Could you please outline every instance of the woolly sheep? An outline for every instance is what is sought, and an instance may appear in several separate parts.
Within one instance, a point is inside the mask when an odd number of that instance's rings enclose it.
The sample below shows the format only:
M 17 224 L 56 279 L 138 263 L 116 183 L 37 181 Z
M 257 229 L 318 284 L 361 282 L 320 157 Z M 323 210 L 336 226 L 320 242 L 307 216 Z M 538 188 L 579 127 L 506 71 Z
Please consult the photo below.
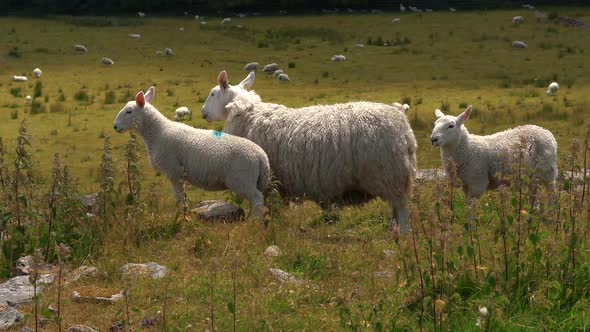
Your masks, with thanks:
M 264 103 L 254 91 L 246 91 L 254 84 L 255 75 L 253 71 L 237 86 L 229 86 L 226 72 L 222 71 L 218 77 L 218 85 L 212 89 L 202 108 L 203 118 L 208 121 L 225 120 L 224 132 L 249 139 L 263 148 L 269 157 L 273 171 L 280 183 L 282 192 L 288 197 L 304 197 L 317 202 L 324 208 L 330 207 L 332 203 L 359 204 L 375 197 L 381 197 L 390 204 L 393 210 L 391 226 L 398 227 L 404 233 L 409 232 L 408 211 L 409 195 L 416 170 L 416 141 L 406 116 L 389 105 L 369 102 L 358 102 L 330 105 L 321 105 L 294 109 L 281 105 Z
M 284 71 L 280 69 L 277 70 L 272 74 L 276 77 L 280 76 L 279 75 L 284 73 Z
M 174 54 L 172 50 L 169 48 L 165 48 L 164 52 L 166 56 L 172 56 Z
M 513 16 L 512 23 L 519 24 L 524 23 L 524 17 L 522 16 L 515 16 L 514 18 Z
M 433 12 L 433 10 L 428 8 L 424 10 L 426 11 L 424 12 L 429 12 L 429 13 Z
M 551 132 L 543 128 L 533 125 L 526 125 L 485 136 L 471 135 L 463 123 L 468 120 L 473 106 L 469 106 L 466 110 L 457 117 L 445 114 L 439 110 L 435 110 L 436 120 L 431 137 L 431 143 L 440 148 L 442 162 L 447 174 L 451 174 L 454 166 L 458 178 L 462 180 L 464 193 L 468 202 L 478 198 L 488 189 L 494 189 L 500 185 L 500 181 L 497 177 L 498 174 L 510 174 L 510 164 L 506 158 L 514 157 L 519 155 L 518 149 L 523 143 L 524 167 L 533 171 L 532 176 L 538 177 L 548 190 L 553 191 L 557 175 L 557 143 Z M 534 198 L 534 187 L 531 197 Z
M 452 7 L 449 7 L 449 11 L 454 12 L 456 12 L 456 9 Z
M 128 34 L 129 37 L 133 39 L 140 39 L 141 37 L 141 35 L 136 33 L 132 33 Z
M 42 72 L 39 68 L 35 68 L 33 71 L 33 75 L 36 79 L 37 78 L 41 77 L 42 73 Z
M 199 129 L 166 119 L 151 103 L 155 93 L 155 89 L 152 85 L 144 96 L 143 91 L 138 92 L 134 101 L 128 102 L 118 114 L 114 122 L 114 129 L 119 133 L 129 130 L 137 131 L 142 137 L 148 153 L 150 164 L 164 173 L 171 182 L 177 203 L 183 203 L 182 188 L 182 179 L 198 187 L 208 190 L 221 190 L 228 189 L 248 199 L 251 205 L 250 215 L 254 217 L 262 217 L 264 210 L 263 193 L 266 189 L 270 174 L 268 158 L 261 148 L 247 139 L 210 130 Z
M 179 30 L 181 32 L 182 32 L 186 29 L 184 27 L 180 27 Z
M 144 17 L 147 15 L 143 12 L 137 12 L 138 16 L 140 17 Z
M 402 111 L 404 112 L 402 113 L 407 113 L 410 108 L 411 107 L 407 104 L 402 104 L 398 102 L 394 102 L 393 104 L 392 102 L 392 106 Z
M 104 65 L 110 66 L 114 64 L 114 61 L 111 59 L 107 57 L 103 57 L 101 60 L 101 63 Z
M 406 7 L 402 4 L 404 3 L 400 3 L 400 10 L 401 12 L 405 12 L 406 11 Z
M 346 57 L 343 55 L 334 55 L 331 59 L 332 62 L 342 62 L 346 60 Z
M 25 99 L 25 104 L 31 104 L 32 100 L 32 99 L 30 95 L 27 95 Z
M 175 110 L 175 119 L 179 119 L 184 118 L 189 116 L 191 112 L 190 111 L 187 107 L 183 106 L 184 107 L 180 107 Z
M 287 74 L 283 73 L 282 73 L 278 75 L 277 78 L 280 81 L 290 81 L 289 76 Z
M 85 52 L 83 53 L 87 52 L 87 50 L 86 46 L 78 44 L 74 45 L 74 50 L 80 52 Z
M 252 62 L 245 65 L 244 70 L 249 72 L 252 71 L 257 71 L 259 67 L 259 63 L 257 62 Z
M 278 64 L 274 63 L 270 63 L 272 64 L 268 64 L 263 68 L 263 72 L 268 73 L 274 73 L 277 69 L 278 71 L 279 67 Z
M 557 82 L 553 82 L 549 84 L 548 89 L 546 92 L 547 95 L 550 96 L 555 96 L 559 88 L 559 84 Z
M 522 49 L 523 48 L 527 48 L 528 46 L 527 44 L 521 41 L 513 41 L 512 43 L 512 47 L 514 48 L 518 48 Z
M 392 23 L 395 23 L 400 22 L 400 18 L 394 18 L 392 21 Z
M 355 47 L 359 48 L 363 48 L 366 46 L 364 44 L 360 43 L 358 44 L 356 44 Z
M 25 76 L 23 76 L 13 75 L 12 81 L 13 80 L 15 82 L 25 82 L 29 79 Z
M 223 25 L 231 23 L 232 19 L 228 17 L 224 18 L 221 22 L 221 24 L 225 24 Z

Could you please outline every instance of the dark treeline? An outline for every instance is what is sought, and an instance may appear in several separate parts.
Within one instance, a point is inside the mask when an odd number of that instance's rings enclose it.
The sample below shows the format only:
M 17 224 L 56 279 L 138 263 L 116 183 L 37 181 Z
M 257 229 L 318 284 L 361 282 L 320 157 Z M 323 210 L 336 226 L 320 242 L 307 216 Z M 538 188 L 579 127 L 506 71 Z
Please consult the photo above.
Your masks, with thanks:
M 400 1 L 406 6 L 413 5 L 422 8 L 442 9 L 446 10 L 450 7 L 461 9 L 483 9 L 516 8 L 525 3 L 536 5 L 590 5 L 589 0 L 539 0 L 535 1 L 485 0 L 446 0 L 442 1 L 432 0 L 312 0 L 232 0 L 228 1 L 212 0 L 0 0 L 0 8 L 4 14 L 33 12 L 55 14 L 92 15 L 121 14 L 132 14 L 137 11 L 144 11 L 152 15 L 167 15 L 187 12 L 191 14 L 224 14 L 234 12 L 259 12 L 265 14 L 270 14 L 284 9 L 292 13 L 299 13 L 312 12 L 316 10 L 337 8 L 345 11 L 349 8 L 355 10 L 367 9 L 398 10 Z

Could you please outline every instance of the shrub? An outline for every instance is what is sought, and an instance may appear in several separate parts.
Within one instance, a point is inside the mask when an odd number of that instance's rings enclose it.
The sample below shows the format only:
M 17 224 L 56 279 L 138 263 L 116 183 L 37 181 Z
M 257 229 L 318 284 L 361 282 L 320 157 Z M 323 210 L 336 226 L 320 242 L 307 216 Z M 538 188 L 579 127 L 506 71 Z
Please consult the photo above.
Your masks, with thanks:
M 15 97 L 22 97 L 22 88 L 20 87 L 16 87 L 18 88 L 12 88 L 10 89 L 10 93 Z
M 51 114 L 52 113 L 60 113 L 65 112 L 65 107 L 63 103 L 59 102 L 57 103 L 52 103 L 49 108 Z
M 116 101 L 116 95 L 114 91 L 110 90 L 108 91 L 106 91 L 105 94 L 104 104 L 114 104 Z
M 31 106 L 30 114 L 33 115 L 46 112 L 46 108 L 44 104 L 43 105 L 40 101 L 34 100 L 33 99 Z
M 290 62 L 289 64 L 288 62 L 288 68 L 291 69 L 296 67 L 295 63 L 294 62 Z
M 74 99 L 80 102 L 84 102 L 83 101 L 87 102 L 89 101 L 89 97 L 86 91 L 84 90 L 80 90 L 74 94 Z

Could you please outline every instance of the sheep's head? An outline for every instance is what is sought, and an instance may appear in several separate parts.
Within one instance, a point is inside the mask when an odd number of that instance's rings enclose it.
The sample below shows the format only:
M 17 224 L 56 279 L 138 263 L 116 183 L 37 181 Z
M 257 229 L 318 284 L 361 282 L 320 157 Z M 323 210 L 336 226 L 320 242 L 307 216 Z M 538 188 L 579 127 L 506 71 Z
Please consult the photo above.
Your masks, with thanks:
M 471 114 L 472 106 L 469 106 L 464 112 L 457 116 L 446 115 L 438 109 L 435 110 L 435 114 L 437 119 L 434 124 L 434 128 L 431 135 L 431 142 L 434 146 L 441 147 L 452 145 L 458 142 L 462 134 L 461 127 Z
M 255 79 L 255 75 L 254 72 L 250 72 L 246 78 L 236 86 L 229 85 L 228 75 L 225 70 L 220 72 L 217 80 L 219 84 L 212 88 L 201 110 L 203 118 L 209 122 L 213 121 L 224 120 L 229 116 L 227 109 L 226 111 L 226 106 L 236 98 L 240 94 L 245 92 L 252 87 Z
M 119 112 L 114 122 L 114 128 L 118 133 L 122 133 L 127 130 L 132 129 L 136 129 L 140 123 L 142 118 L 141 114 L 145 111 L 145 104 L 151 102 L 155 94 L 155 89 L 152 85 L 144 95 L 144 91 L 139 91 L 136 96 L 135 100 L 127 103 Z

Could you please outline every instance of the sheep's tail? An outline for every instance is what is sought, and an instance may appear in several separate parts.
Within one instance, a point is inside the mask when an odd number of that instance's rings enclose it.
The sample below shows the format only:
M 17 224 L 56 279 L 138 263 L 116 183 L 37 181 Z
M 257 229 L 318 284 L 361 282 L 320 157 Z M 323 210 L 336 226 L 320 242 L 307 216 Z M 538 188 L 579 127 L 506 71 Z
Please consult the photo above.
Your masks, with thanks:
M 270 167 L 268 158 L 266 154 L 262 154 L 262 155 L 259 159 L 259 170 L 260 168 L 257 184 L 257 189 L 263 193 L 267 193 L 266 192 L 268 188 L 270 176 L 271 175 L 270 171 Z

